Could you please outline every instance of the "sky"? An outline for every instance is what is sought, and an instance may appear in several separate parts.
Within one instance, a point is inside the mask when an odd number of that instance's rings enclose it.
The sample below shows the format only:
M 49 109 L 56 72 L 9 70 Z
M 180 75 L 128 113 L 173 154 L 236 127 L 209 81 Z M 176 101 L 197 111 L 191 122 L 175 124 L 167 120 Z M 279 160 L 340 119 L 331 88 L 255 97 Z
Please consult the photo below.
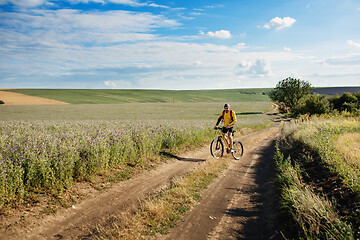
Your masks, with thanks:
M 174 90 L 195 89 L 272 88 L 281 80 L 290 77 L 310 82 L 315 87 L 360 86 L 360 0 L 354 0 L 163 0 L 0 0 L 0 88 L 55 88 L 78 89 L 164 89 Z

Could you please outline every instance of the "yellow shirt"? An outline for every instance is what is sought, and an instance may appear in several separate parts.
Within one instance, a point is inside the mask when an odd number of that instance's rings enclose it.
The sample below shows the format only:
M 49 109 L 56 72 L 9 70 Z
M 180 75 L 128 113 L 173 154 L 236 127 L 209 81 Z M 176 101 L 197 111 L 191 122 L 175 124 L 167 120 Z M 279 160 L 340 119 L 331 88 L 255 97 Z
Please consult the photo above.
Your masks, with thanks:
M 228 127 L 233 127 L 236 122 L 237 121 L 235 112 L 232 110 L 228 112 L 224 111 L 224 126 L 225 128 L 228 124 L 230 126 Z M 223 114 L 223 112 L 221 112 L 217 119 L 217 121 L 216 125 L 218 125 L 222 118 Z M 230 114 L 230 112 L 232 114 L 232 118 Z

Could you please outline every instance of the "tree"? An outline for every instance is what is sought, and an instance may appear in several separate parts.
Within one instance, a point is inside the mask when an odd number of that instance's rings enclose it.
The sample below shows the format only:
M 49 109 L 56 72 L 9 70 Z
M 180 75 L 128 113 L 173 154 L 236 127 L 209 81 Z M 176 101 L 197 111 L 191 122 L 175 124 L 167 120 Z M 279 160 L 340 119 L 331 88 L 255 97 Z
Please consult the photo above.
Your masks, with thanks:
M 290 112 L 296 107 L 307 97 L 311 94 L 313 88 L 310 83 L 307 82 L 299 79 L 291 78 L 290 77 L 283 80 L 279 81 L 275 88 L 269 93 L 269 97 L 274 101 L 286 106 L 286 108 L 288 108 Z

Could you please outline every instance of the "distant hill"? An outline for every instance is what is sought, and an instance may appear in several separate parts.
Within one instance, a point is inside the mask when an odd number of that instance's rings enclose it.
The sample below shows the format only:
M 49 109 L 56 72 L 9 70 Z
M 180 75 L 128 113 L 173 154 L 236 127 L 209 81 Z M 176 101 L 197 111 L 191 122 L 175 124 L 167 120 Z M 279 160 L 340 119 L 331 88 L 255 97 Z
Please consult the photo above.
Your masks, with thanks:
M 318 88 L 314 88 L 313 93 L 315 93 L 323 95 L 337 95 L 335 94 L 341 95 L 345 92 L 355 93 L 356 92 L 360 91 L 360 86 L 358 87 L 330 87 Z
M 130 103 L 140 103 L 163 102 L 167 103 L 198 102 L 271 102 L 267 94 L 271 89 L 266 88 L 262 89 L 228 89 L 206 90 L 147 90 L 125 89 L 16 89 L 4 90 L 23 94 L 33 96 L 56 100 L 72 104 L 107 104 Z

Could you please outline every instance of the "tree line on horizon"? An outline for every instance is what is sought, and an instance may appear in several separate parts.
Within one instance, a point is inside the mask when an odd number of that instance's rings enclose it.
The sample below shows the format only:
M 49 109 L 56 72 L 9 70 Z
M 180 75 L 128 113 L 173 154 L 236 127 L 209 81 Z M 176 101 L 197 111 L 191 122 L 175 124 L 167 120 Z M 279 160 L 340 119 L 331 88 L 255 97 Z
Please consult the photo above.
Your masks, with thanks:
M 327 96 L 312 93 L 314 88 L 309 82 L 302 80 L 289 77 L 278 82 L 276 86 L 269 94 L 270 99 L 278 104 L 281 112 L 289 114 L 294 117 L 305 114 L 309 115 L 336 114 L 346 114 L 354 116 L 360 116 L 360 91 L 355 93 L 344 92 L 342 95 L 336 95 L 332 97 L 325 97 Z

